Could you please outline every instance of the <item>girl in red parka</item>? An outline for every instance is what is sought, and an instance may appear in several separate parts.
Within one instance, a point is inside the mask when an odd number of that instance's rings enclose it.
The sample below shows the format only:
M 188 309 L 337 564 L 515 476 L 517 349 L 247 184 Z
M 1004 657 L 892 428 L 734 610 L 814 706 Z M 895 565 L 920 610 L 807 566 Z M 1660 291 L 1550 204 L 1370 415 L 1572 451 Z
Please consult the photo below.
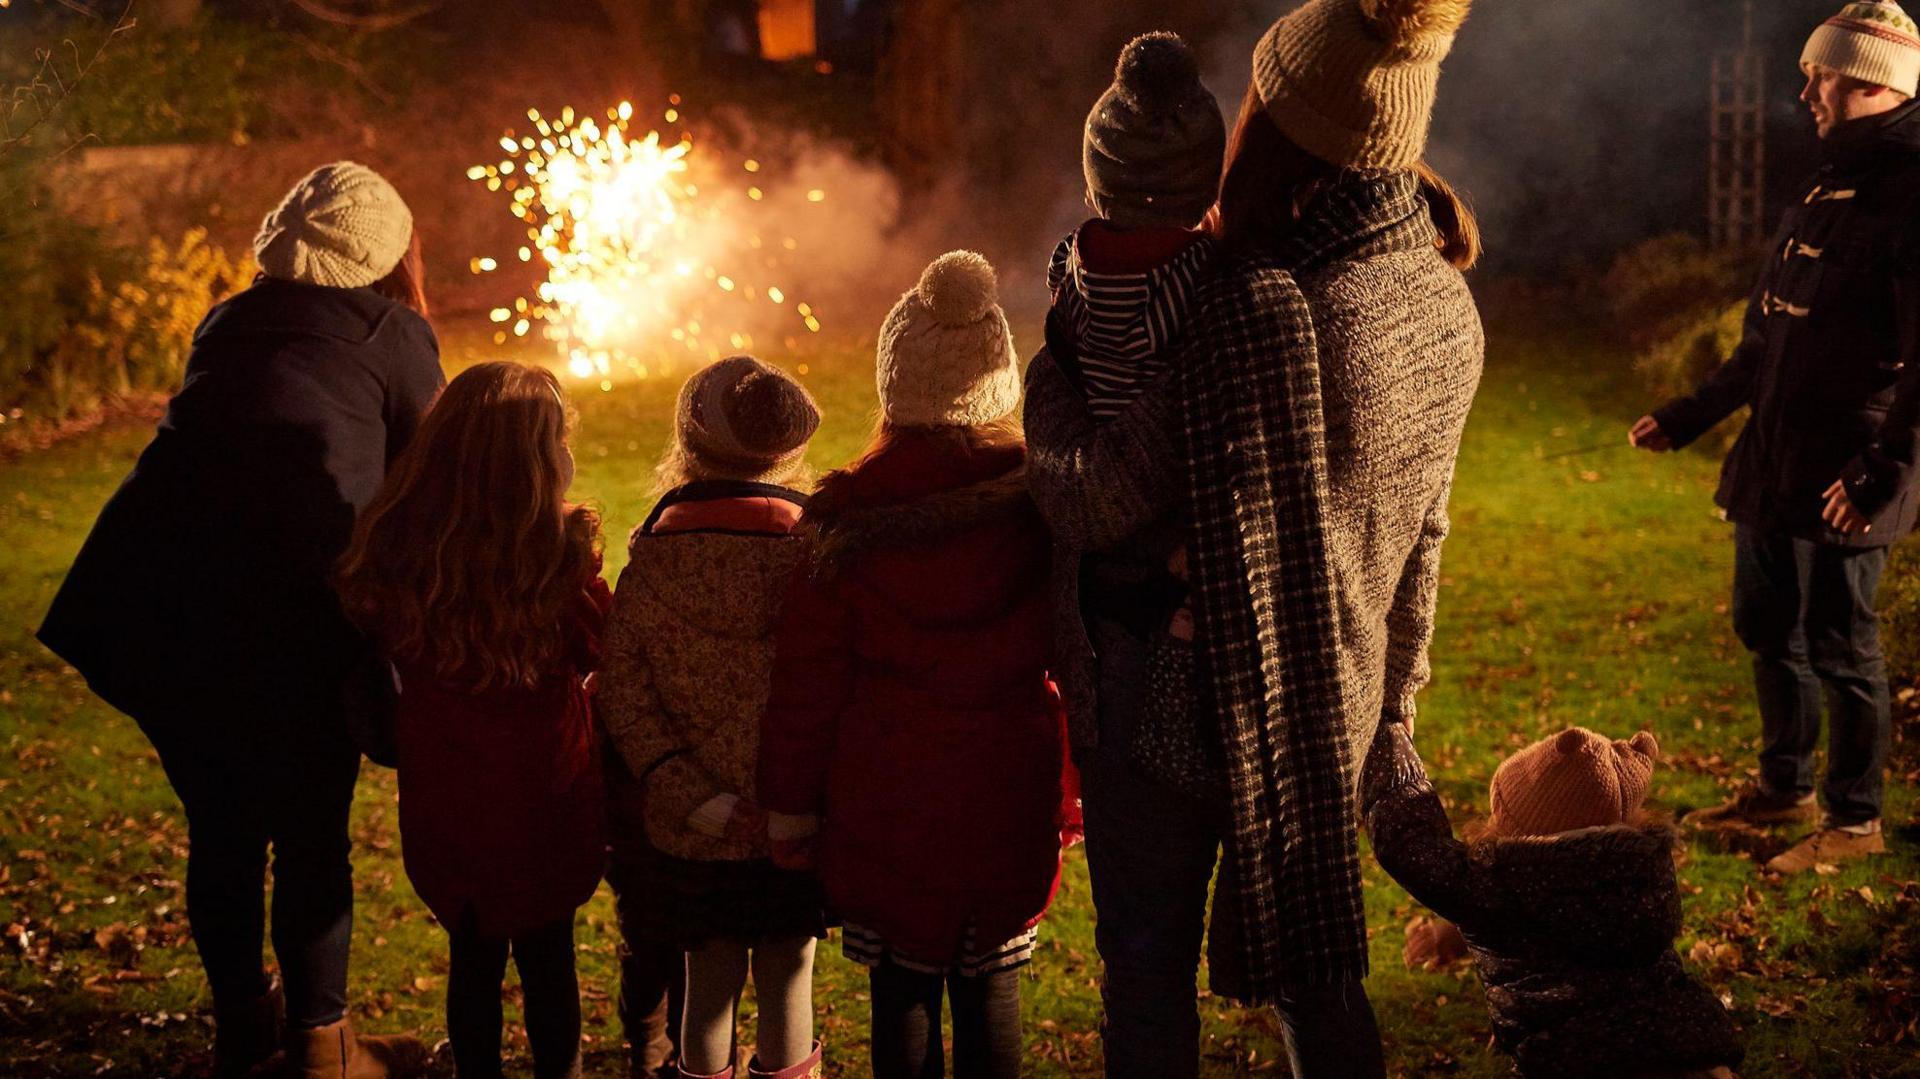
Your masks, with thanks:
M 830 905 L 845 921 L 844 950 L 871 971 L 873 1074 L 879 1079 L 942 1074 L 942 990 L 951 1002 L 956 1076 L 1014 1076 L 1021 1057 L 1018 968 L 1027 962 L 1059 876 L 1064 735 L 1049 683 L 1048 538 L 1024 487 L 1024 449 L 1015 417 L 1021 382 L 991 268 L 978 254 L 956 251 L 936 260 L 890 313 L 880 335 L 877 375 L 883 417 L 874 445 L 859 462 L 823 479 L 801 522 L 814 545 L 784 605 L 761 744 L 759 790 L 778 860 L 801 864 L 814 857 Z
M 546 370 L 509 362 L 471 367 L 450 383 L 361 519 L 341 569 L 340 589 L 347 610 L 392 659 L 398 689 L 400 820 L 404 865 L 416 890 L 451 936 L 447 1004 L 449 1037 L 461 1079 L 501 1075 L 501 985 L 510 953 L 519 971 L 536 1077 L 578 1074 L 580 1016 L 572 937 L 573 913 L 595 892 L 604 860 L 602 781 L 583 678 L 597 666 L 600 634 L 610 595 L 599 575 L 598 514 L 564 499 L 574 471 L 568 440 L 573 415 L 556 378 Z

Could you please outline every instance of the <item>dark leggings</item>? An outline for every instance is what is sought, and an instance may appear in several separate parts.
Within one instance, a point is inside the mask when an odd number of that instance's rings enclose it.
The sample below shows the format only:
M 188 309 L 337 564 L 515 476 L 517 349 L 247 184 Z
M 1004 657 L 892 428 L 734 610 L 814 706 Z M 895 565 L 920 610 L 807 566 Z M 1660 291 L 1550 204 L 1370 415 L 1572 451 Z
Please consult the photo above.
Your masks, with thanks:
M 509 955 L 518 971 L 523 993 L 522 1008 L 537 1079 L 568 1076 L 578 1061 L 581 1019 L 574 953 L 572 917 L 510 938 L 484 936 L 476 930 L 470 916 L 451 937 L 447 1005 L 448 1032 L 457 1072 L 461 1079 L 494 1079 L 501 1076 L 502 1013 L 501 991 Z
M 885 961 L 870 971 L 872 1022 L 871 1062 L 874 1079 L 937 1079 L 945 1074 L 941 1029 L 942 998 L 945 994 L 952 1012 L 955 1079 L 1012 1079 L 1020 1074 L 1022 1038 L 1019 967 L 974 977 L 920 973 Z
M 287 1022 L 298 1029 L 325 1026 L 344 1017 L 353 902 L 348 825 L 360 757 L 337 714 L 290 715 L 285 703 L 250 702 L 210 707 L 190 715 L 140 719 L 187 814 L 189 842 L 186 896 L 188 917 L 217 1009 L 242 1008 L 265 992 L 270 984 L 262 963 L 268 920 L 264 900 L 269 849 L 273 868 L 271 935 L 284 986 Z

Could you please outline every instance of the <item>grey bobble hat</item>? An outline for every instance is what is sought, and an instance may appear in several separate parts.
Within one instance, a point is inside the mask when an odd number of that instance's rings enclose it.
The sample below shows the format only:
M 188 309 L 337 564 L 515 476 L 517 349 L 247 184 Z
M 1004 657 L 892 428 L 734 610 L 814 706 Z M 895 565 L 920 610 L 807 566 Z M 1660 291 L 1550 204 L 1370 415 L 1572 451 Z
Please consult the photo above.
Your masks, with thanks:
M 1083 141 L 1083 165 L 1089 206 L 1101 217 L 1121 227 L 1161 226 L 1192 227 L 1202 219 L 1217 197 L 1226 144 L 1225 128 L 1217 101 L 1201 82 L 1198 62 L 1190 48 L 1176 33 L 1156 32 L 1136 37 L 1121 51 L 1113 83 L 1098 100 L 1086 119 Z
M 374 284 L 391 272 L 404 256 L 413 238 L 413 215 L 395 188 L 377 172 L 353 162 L 342 161 L 320 166 L 301 180 L 263 221 L 252 243 L 256 260 L 267 277 L 330 287 L 355 288 Z

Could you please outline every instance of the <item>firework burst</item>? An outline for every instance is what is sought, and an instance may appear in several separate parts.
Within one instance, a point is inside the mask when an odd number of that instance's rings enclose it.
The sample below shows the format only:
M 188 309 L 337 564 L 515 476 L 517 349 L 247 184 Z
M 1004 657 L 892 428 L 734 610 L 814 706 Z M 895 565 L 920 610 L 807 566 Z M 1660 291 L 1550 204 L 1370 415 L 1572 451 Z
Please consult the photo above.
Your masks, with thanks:
M 634 133 L 632 104 L 623 101 L 602 119 L 565 109 L 555 118 L 529 109 L 530 132 L 501 137 L 502 160 L 470 168 L 468 177 L 508 196 L 508 210 L 527 225 L 527 244 L 517 251 L 521 262 L 541 261 L 546 274 L 533 295 L 492 311 L 497 343 L 537 334 L 554 343 L 571 374 L 609 384 L 613 375 L 671 368 L 675 361 L 703 361 L 754 347 L 754 331 L 784 336 L 790 348 L 796 335 L 821 329 L 817 311 L 775 283 L 797 243 L 789 236 L 766 240 L 752 222 L 777 218 L 770 210 L 758 160 L 741 161 L 736 170 L 697 154 L 691 134 Z M 787 200 L 797 207 L 822 202 L 825 192 L 815 190 Z M 497 269 L 496 259 L 479 257 L 470 264 L 476 274 Z M 678 96 L 663 116 L 670 129 L 680 121 Z

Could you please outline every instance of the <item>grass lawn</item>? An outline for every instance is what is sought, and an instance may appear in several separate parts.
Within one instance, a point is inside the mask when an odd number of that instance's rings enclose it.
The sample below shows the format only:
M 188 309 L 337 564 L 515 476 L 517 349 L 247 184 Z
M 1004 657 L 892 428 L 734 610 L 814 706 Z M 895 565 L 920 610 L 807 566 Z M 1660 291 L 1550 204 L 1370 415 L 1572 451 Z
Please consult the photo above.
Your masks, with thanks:
M 1662 458 L 1628 452 L 1622 436 L 1639 403 L 1619 385 L 1625 356 L 1592 342 L 1495 330 L 1487 374 L 1460 459 L 1430 690 L 1423 696 L 1418 740 L 1460 823 L 1483 811 L 1491 769 L 1511 749 L 1571 723 L 1621 736 L 1646 726 L 1658 733 L 1669 760 L 1655 776 L 1654 807 L 1673 812 L 1715 800 L 1750 768 L 1758 730 L 1743 655 L 1727 624 L 1732 535 L 1709 505 L 1716 461 L 1698 452 Z M 206 1062 L 209 1005 L 183 913 L 184 822 L 155 758 L 132 723 L 92 698 L 82 683 L 30 636 L 92 518 L 148 437 L 143 427 L 101 430 L 0 466 L 0 881 L 0 1075 L 191 1075 Z M 1731 1004 L 1750 1041 L 1746 1075 L 1919 1075 L 1920 856 L 1915 833 L 1915 745 L 1899 743 L 1887 814 L 1891 854 L 1864 866 L 1788 880 L 1762 878 L 1755 865 L 1787 841 L 1693 843 L 1682 852 L 1687 926 L 1678 948 Z M 411 1030 L 442 1038 L 445 941 L 401 871 L 393 773 L 367 766 L 355 809 L 357 917 L 350 991 L 356 1022 L 372 1031 Z M 1411 900 L 1369 863 L 1367 879 L 1375 974 L 1370 981 L 1395 1074 L 1505 1075 L 1507 1063 L 1490 1049 L 1482 994 L 1471 972 L 1407 973 L 1398 960 Z M 1098 1075 L 1098 969 L 1084 859 L 1077 849 L 1025 989 L 1030 1075 Z M 620 538 L 645 515 L 652 461 L 665 439 L 675 385 L 658 379 L 581 392 L 577 493 L 602 505 L 609 530 L 609 579 L 625 561 Z M 591 1075 L 623 1075 L 614 1009 L 616 928 L 604 888 L 577 923 Z M 816 359 L 807 377 L 828 414 L 813 454 L 822 468 L 842 463 L 861 447 L 874 405 L 867 356 Z M 1273 1019 L 1203 994 L 1206 1075 L 1286 1074 Z M 815 990 L 831 1075 L 865 1074 L 865 976 L 823 946 Z M 524 1038 L 509 1041 L 525 1073 Z M 486 350 L 450 347 L 451 361 Z

